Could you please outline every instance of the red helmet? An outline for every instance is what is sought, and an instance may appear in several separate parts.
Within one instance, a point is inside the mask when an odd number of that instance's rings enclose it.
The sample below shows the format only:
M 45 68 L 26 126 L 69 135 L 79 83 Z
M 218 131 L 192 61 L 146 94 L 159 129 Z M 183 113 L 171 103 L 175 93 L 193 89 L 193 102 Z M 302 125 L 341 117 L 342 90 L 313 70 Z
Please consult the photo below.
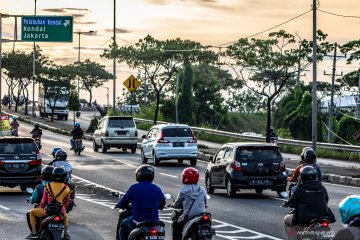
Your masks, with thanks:
M 185 184 L 197 184 L 197 183 L 199 179 L 199 174 L 198 170 L 192 167 L 187 167 L 189 168 L 184 169 L 182 173 L 182 183 Z

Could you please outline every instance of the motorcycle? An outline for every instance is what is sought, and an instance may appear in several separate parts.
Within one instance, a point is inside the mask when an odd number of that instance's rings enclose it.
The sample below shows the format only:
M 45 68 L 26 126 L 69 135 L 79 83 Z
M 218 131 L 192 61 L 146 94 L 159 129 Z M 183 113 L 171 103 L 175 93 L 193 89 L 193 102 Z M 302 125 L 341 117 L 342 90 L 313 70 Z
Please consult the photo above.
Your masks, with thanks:
M 41 141 L 41 137 L 37 136 L 33 136 L 33 138 L 36 144 L 40 151 L 41 147 L 42 149 Z
M 273 137 L 270 138 L 270 143 L 271 143 L 275 146 L 277 146 L 277 138 Z
M 165 226 L 164 222 L 160 221 L 146 221 L 137 224 L 135 229 L 131 231 L 131 232 L 128 238 L 130 240 L 164 240 L 165 238 Z M 131 216 L 132 216 L 132 207 L 130 203 L 125 209 L 120 209 L 119 212 L 119 217 L 117 225 L 116 234 L 116 240 L 120 240 L 120 226 L 122 221 L 127 218 Z M 119 193 L 117 192 L 113 192 L 110 194 L 114 197 L 120 198 L 123 196 Z M 171 198 L 171 194 L 164 194 L 167 199 Z
M 75 141 L 74 146 L 74 151 L 75 155 L 78 154 L 76 155 L 80 155 L 80 153 L 84 150 L 85 146 L 83 146 L 82 141 L 82 139 L 81 138 L 77 138 Z
M 18 130 L 16 129 L 11 129 L 11 135 L 14 136 L 18 136 Z
M 199 214 L 187 220 L 183 226 L 182 231 L 182 240 L 211 240 L 212 236 L 216 234 L 215 230 L 210 226 L 212 225 L 211 214 L 209 213 L 206 212 Z M 171 226 L 172 231 L 174 231 L 173 225 L 178 219 L 182 214 L 182 209 L 174 209 L 174 210 L 171 217 L 172 221 Z M 207 196 L 207 199 L 210 199 L 210 196 Z

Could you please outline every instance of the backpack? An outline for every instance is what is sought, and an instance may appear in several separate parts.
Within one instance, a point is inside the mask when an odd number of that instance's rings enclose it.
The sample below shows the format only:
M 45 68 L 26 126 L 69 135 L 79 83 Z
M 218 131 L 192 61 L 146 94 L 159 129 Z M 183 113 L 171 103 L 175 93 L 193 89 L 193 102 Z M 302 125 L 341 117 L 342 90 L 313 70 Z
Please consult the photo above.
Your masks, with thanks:
M 46 192 L 51 196 L 52 200 L 49 204 L 48 203 L 45 210 L 48 215 L 55 215 L 61 212 L 62 206 L 64 202 L 60 203 L 55 199 L 60 196 L 66 188 L 68 186 L 64 186 L 60 192 L 59 192 L 55 197 L 51 188 L 51 184 L 49 183 L 48 185 L 49 189 L 50 190 Z M 65 199 L 64 200 L 65 202 Z

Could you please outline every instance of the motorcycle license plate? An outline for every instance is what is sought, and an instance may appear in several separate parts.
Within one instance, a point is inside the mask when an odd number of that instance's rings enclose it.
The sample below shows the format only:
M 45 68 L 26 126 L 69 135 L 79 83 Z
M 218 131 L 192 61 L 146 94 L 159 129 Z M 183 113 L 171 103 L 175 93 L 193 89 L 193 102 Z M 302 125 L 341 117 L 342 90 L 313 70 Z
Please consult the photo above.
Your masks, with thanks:
M 64 229 L 64 225 L 62 224 L 49 223 L 48 225 L 48 229 L 51 230 L 62 230 Z
M 166 238 L 163 236 L 145 236 L 145 238 L 143 239 L 148 240 L 163 240 Z
M 198 235 L 201 236 L 210 236 L 215 235 L 215 230 L 213 229 L 202 229 L 198 230 Z

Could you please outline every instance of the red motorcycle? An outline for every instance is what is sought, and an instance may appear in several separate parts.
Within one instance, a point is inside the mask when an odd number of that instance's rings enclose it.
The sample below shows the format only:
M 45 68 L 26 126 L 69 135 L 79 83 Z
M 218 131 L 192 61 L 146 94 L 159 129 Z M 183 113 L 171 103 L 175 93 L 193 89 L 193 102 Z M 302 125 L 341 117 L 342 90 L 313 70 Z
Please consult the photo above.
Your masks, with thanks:
M 39 136 L 35 136 L 33 135 L 32 137 L 34 140 L 36 144 L 40 151 L 41 147 L 42 149 L 41 141 L 41 137 Z

